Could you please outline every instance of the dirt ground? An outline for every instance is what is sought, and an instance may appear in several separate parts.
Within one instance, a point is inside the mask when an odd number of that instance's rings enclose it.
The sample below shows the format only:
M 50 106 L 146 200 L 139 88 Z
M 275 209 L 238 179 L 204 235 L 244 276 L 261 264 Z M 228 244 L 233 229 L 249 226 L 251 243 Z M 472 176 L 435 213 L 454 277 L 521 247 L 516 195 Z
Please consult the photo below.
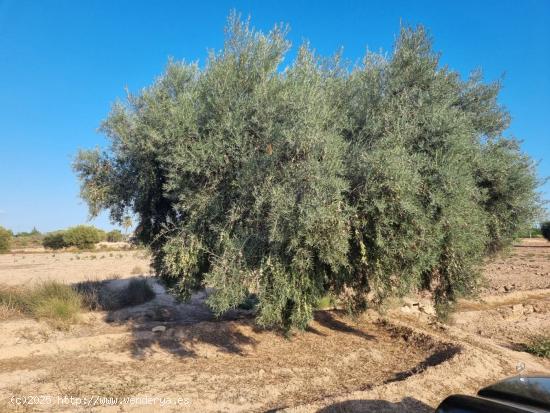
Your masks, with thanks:
M 514 374 L 517 363 L 525 363 L 527 373 L 550 373 L 550 362 L 525 353 L 522 346 L 531 335 L 550 330 L 550 242 L 525 240 L 510 253 L 487 262 L 484 273 L 488 283 L 478 300 L 463 301 L 448 324 L 439 323 L 413 297 L 382 314 L 371 311 L 353 321 L 337 311 L 318 311 L 309 329 L 288 339 L 279 333 L 256 328 L 247 311 L 233 311 L 220 320 L 215 319 L 204 304 L 206 292 L 196 294 L 188 304 L 176 303 L 153 278 L 148 280 L 158 294 L 154 300 L 139 306 L 108 312 L 89 312 L 68 331 L 56 331 L 46 323 L 28 319 L 11 319 L 0 323 L 0 411 L 151 412 L 155 411 L 226 412 L 273 411 L 306 412 L 431 412 L 443 398 L 452 393 L 474 394 L 480 387 Z M 0 254 L 0 284 L 18 285 L 41 279 L 58 279 L 66 282 L 113 278 L 112 286 L 127 283 L 133 274 L 147 274 L 148 259 L 136 251 L 108 253 L 62 254 Z
M 100 250 L 92 252 L 47 252 L 43 252 L 0 254 L 0 284 L 9 285 L 18 285 L 47 280 L 56 280 L 71 283 L 93 279 L 99 280 L 140 274 L 144 275 L 150 272 L 149 265 L 150 261 L 145 251 L 141 250 L 119 251 L 104 251 Z

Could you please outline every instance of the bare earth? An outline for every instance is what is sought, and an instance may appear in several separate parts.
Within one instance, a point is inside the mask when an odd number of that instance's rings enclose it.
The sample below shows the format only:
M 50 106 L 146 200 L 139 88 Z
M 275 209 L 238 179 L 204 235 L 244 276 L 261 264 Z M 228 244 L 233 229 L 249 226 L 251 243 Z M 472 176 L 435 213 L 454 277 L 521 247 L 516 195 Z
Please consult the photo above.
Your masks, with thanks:
M 78 253 L 70 252 L 47 252 L 4 254 L 0 254 L 0 284 L 11 285 L 26 284 L 33 282 L 52 279 L 70 283 L 93 279 L 104 279 L 130 276 L 132 273 L 149 274 L 149 260 L 143 250 L 119 251 L 99 251 Z
M 197 293 L 189 303 L 177 304 L 154 279 L 148 279 L 158 294 L 154 300 L 142 305 L 112 312 L 89 312 L 68 331 L 56 331 L 46 323 L 28 319 L 11 319 L 0 323 L 0 411 L 151 412 L 156 411 L 227 412 L 284 410 L 292 412 L 430 412 L 446 396 L 453 393 L 473 394 L 481 387 L 515 373 L 516 363 L 525 362 L 527 372 L 550 374 L 550 362 L 520 351 L 530 335 L 550 331 L 550 242 L 526 240 L 507 255 L 488 262 L 485 271 L 487 286 L 478 300 L 463 301 L 447 326 L 439 323 L 411 299 L 406 307 L 399 304 L 382 315 L 371 311 L 354 321 L 335 311 L 319 311 L 309 329 L 288 339 L 276 332 L 257 329 L 247 311 L 233 311 L 220 320 L 215 319 L 204 304 L 206 293 Z M 0 254 L 0 284 L 18 285 L 42 279 L 58 279 L 66 282 L 113 278 L 119 284 L 127 282 L 133 274 L 148 274 L 148 260 L 140 251 L 69 254 Z M 11 399 L 15 397 L 44 396 L 26 400 L 26 406 Z

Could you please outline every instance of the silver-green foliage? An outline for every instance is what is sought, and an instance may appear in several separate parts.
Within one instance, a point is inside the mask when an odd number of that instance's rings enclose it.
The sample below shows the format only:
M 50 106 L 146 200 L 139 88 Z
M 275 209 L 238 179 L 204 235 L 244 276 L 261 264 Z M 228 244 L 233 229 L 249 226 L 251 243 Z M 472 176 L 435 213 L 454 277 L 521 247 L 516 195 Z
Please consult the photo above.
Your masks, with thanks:
M 504 245 L 525 224 L 531 222 L 538 207 L 534 169 L 531 160 L 521 153 L 517 144 L 500 136 L 508 124 L 508 114 L 497 104 L 498 84 L 484 85 L 477 75 L 464 82 L 456 73 L 441 67 L 424 30 L 403 29 L 392 57 L 368 55 L 361 66 L 348 71 L 337 58 L 320 59 L 306 46 L 301 47 L 294 62 L 281 70 L 282 59 L 289 47 L 283 26 L 263 35 L 231 16 L 223 50 L 210 53 L 206 66 L 170 62 L 164 75 L 138 95 L 129 95 L 126 103 L 117 103 L 101 128 L 113 142 L 108 152 L 82 151 L 74 163 L 82 183 L 82 194 L 93 214 L 108 208 L 114 221 L 121 222 L 130 211 L 140 219 L 136 234 L 152 249 L 155 269 L 182 297 L 205 285 L 214 289 L 208 303 L 219 314 L 242 303 L 251 292 L 258 296 L 257 318 L 261 325 L 305 328 L 318 301 L 329 292 L 345 297 L 353 310 L 365 308 L 367 297 L 380 301 L 389 295 L 402 294 L 414 288 L 431 288 L 443 304 L 476 287 L 476 268 L 486 250 Z

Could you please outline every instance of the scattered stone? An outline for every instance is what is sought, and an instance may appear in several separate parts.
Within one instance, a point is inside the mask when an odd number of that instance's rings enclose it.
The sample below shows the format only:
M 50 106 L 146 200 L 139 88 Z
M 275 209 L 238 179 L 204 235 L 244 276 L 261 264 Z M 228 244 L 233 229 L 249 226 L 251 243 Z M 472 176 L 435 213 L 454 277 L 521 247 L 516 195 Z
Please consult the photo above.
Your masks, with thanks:
M 166 327 L 164 326 L 157 326 L 153 327 L 151 331 L 155 333 L 159 332 L 161 333 L 165 331 L 166 329 Z
M 519 314 L 523 314 L 524 308 L 523 304 L 516 304 L 512 306 L 512 312 L 517 315 Z
M 401 311 L 404 313 L 409 314 L 418 314 L 419 312 L 419 308 L 418 303 L 415 305 L 406 305 L 401 307 Z
M 533 305 L 528 304 L 524 306 L 524 314 L 530 314 L 534 312 L 535 311 Z

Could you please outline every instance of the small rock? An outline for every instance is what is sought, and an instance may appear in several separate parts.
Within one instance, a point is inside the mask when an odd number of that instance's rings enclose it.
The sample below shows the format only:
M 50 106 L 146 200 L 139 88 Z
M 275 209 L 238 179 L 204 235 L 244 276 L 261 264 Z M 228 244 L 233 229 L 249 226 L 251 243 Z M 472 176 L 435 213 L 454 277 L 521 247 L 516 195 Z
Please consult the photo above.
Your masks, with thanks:
M 504 290 L 507 292 L 511 291 L 513 289 L 513 285 L 506 285 L 505 287 L 504 285 Z
M 408 314 L 417 314 L 419 313 L 419 309 L 418 305 L 408 306 L 410 305 L 406 305 L 401 307 L 401 312 Z
M 534 309 L 533 305 L 528 304 L 524 306 L 524 314 L 530 314 L 534 312 Z
M 512 310 L 514 314 L 523 314 L 523 312 L 524 308 L 522 304 L 516 304 L 512 306 Z
M 260 369 L 258 373 L 260 378 L 264 376 L 265 375 L 265 371 L 264 369 Z
M 166 327 L 164 326 L 159 326 L 161 325 L 153 327 L 151 331 L 156 333 L 157 332 L 161 332 L 161 333 L 165 331 L 166 329 Z

